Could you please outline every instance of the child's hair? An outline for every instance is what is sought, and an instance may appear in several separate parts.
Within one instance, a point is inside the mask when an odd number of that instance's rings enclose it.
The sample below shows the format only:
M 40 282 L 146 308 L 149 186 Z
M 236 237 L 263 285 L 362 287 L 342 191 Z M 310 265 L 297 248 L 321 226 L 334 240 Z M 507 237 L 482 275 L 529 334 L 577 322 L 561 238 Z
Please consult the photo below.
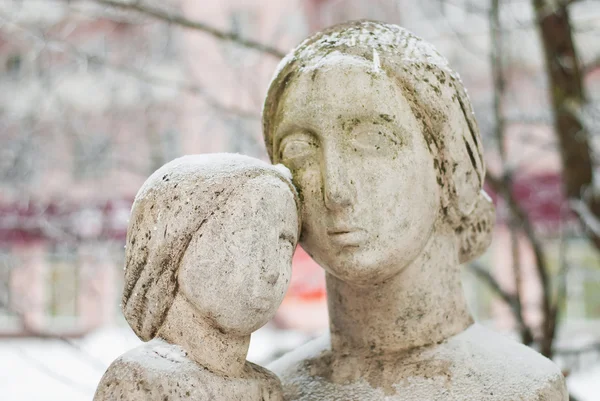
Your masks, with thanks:
M 233 196 L 243 196 L 243 185 L 250 180 L 261 175 L 269 175 L 279 178 L 289 186 L 299 210 L 298 196 L 291 182 L 289 171 L 282 166 L 273 166 L 254 158 L 236 154 L 208 154 L 182 157 L 167 163 L 149 177 L 138 192 L 132 207 L 126 242 L 125 267 L 125 282 L 122 300 L 122 309 L 125 317 L 136 334 L 144 341 L 154 338 L 164 321 L 178 290 L 177 280 L 179 265 L 192 238 L 210 218 L 217 218 L 217 211 Z

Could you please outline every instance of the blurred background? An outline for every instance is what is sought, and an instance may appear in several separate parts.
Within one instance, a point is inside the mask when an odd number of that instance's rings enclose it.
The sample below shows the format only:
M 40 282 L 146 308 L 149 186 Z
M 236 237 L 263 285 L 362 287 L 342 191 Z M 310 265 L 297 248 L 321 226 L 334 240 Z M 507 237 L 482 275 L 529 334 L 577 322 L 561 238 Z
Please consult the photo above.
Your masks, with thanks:
M 238 152 L 267 160 L 261 134 L 260 113 L 269 80 L 280 58 L 309 34 L 336 23 L 365 18 L 400 24 L 434 44 L 460 74 L 470 95 L 481 128 L 489 171 L 486 185 L 497 206 L 498 221 L 492 246 L 484 256 L 464 269 L 464 285 L 475 319 L 521 341 L 556 361 L 565 373 L 573 400 L 600 400 L 600 187 L 596 150 L 600 136 L 600 2 L 596 0 L 179 0 L 0 0 L 0 388 L 3 400 L 90 400 L 104 371 L 116 356 L 139 344 L 120 313 L 125 238 L 131 202 L 144 180 L 161 165 L 185 153 Z M 323 272 L 301 249 L 297 249 L 290 291 L 274 320 L 253 336 L 249 359 L 263 364 L 328 329 Z

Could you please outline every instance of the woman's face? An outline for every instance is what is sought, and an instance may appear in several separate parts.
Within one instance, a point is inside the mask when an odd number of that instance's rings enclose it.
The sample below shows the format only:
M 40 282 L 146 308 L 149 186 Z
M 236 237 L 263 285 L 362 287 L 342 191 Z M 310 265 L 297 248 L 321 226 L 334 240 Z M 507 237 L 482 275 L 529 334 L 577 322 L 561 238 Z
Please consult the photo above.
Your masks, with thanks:
M 304 249 L 330 273 L 345 281 L 357 284 L 377 283 L 391 277 L 416 258 L 430 238 L 440 206 L 440 196 L 432 156 L 428 150 L 420 127 L 406 99 L 393 81 L 378 67 L 368 62 L 347 56 L 327 57 L 314 69 L 305 69 L 290 81 L 279 104 L 273 136 L 273 162 L 282 163 L 290 169 L 303 200 L 301 243 Z
M 292 258 L 298 238 L 298 220 L 296 204 L 289 186 L 276 177 L 263 175 L 249 181 L 235 191 L 230 199 L 209 217 L 191 242 L 183 258 L 178 278 L 181 293 L 204 315 L 225 331 L 240 334 L 249 334 L 265 324 L 272 318 L 283 299 L 290 280 Z

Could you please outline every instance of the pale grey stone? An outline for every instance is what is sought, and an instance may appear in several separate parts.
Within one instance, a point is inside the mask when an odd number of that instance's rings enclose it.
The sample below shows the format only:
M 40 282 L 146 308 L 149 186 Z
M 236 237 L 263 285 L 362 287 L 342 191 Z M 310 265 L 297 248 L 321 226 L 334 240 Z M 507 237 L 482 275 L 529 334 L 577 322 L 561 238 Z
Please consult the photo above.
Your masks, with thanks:
M 282 400 L 281 383 L 271 372 L 246 361 L 250 334 L 271 319 L 283 299 L 291 274 L 291 262 L 299 231 L 297 194 L 289 178 L 289 171 L 282 166 L 275 167 L 245 156 L 229 154 L 185 156 L 170 162 L 155 172 L 144 184 L 138 193 L 132 208 L 126 246 L 125 285 L 122 306 L 127 321 L 139 337 L 147 343 L 121 356 L 110 366 L 99 384 L 95 397 L 95 401 L 114 400 Z
M 567 399 L 564 379 L 557 367 L 538 353 L 473 323 L 461 286 L 459 265 L 475 258 L 489 246 L 494 222 L 494 207 L 482 188 L 485 174 L 480 135 L 467 94 L 459 78 L 432 46 L 398 26 L 365 21 L 336 26 L 305 40 L 280 63 L 270 86 L 262 114 L 265 142 L 272 161 L 289 167 L 302 201 L 302 247 L 325 269 L 330 319 L 330 335 L 298 349 L 270 366 L 281 377 L 287 400 L 521 400 L 555 401 Z

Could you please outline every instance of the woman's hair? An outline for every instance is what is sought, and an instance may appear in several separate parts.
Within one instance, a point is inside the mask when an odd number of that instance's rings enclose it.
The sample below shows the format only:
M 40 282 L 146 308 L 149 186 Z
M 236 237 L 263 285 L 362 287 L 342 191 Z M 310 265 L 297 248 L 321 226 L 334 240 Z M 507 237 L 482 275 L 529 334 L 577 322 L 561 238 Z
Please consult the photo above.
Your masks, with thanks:
M 394 81 L 403 93 L 422 129 L 428 149 L 433 156 L 438 182 L 442 191 L 441 209 L 445 219 L 461 238 L 459 253 L 460 263 L 468 262 L 481 254 L 489 245 L 495 217 L 493 205 L 483 190 L 485 171 L 480 134 L 467 94 L 457 73 L 450 68 L 446 59 L 439 54 L 432 45 L 399 26 L 372 21 L 355 21 L 334 26 L 307 39 L 288 54 L 280 63 L 271 82 L 263 109 L 263 134 L 269 155 L 273 161 L 273 135 L 280 117 L 279 105 L 287 87 L 305 68 L 313 70 L 324 58 L 343 56 L 361 59 L 373 65 L 373 71 L 381 71 Z
M 166 164 L 147 179 L 137 194 L 132 207 L 126 242 L 125 267 L 125 282 L 122 300 L 122 309 L 125 317 L 136 334 L 144 341 L 154 338 L 164 321 L 178 290 L 177 278 L 179 266 L 186 250 L 193 237 L 209 219 L 216 218 L 218 210 L 233 196 L 243 196 L 243 185 L 253 178 L 264 175 L 274 176 L 287 183 L 299 209 L 299 201 L 288 170 L 281 166 L 273 166 L 256 159 L 236 154 L 208 154 L 181 157 Z

